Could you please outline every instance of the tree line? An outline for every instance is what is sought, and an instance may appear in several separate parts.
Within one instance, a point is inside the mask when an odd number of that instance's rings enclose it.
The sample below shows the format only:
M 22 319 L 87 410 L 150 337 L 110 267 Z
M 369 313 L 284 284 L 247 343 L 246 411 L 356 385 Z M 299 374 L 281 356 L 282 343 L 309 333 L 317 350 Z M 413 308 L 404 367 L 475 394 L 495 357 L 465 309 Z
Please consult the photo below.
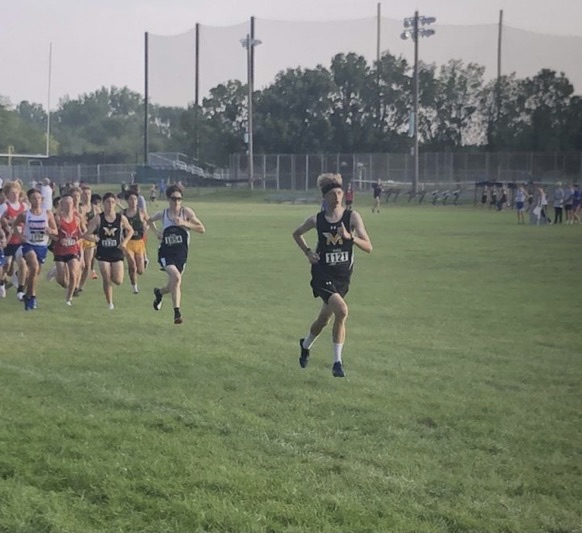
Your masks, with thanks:
M 346 153 L 401 152 L 410 150 L 410 111 L 413 106 L 413 66 L 403 57 L 396 57 L 387 52 L 371 65 L 363 56 L 352 53 L 335 55 L 329 67 L 297 68 L 281 71 L 270 85 L 254 93 L 254 135 L 255 153 Z M 422 151 L 437 151 L 471 149 L 494 151 L 582 151 L 582 100 L 564 73 L 542 68 L 535 76 L 519 79 L 514 74 L 486 82 L 482 66 L 451 59 L 446 65 L 419 63 L 419 134 Z M 82 154 L 103 154 L 104 161 L 133 163 L 141 160 L 143 147 L 144 96 L 127 88 L 102 88 L 74 99 L 62 98 L 51 116 L 51 153 L 66 156 Z M 206 162 L 221 166 L 227 164 L 229 154 L 246 151 L 247 86 L 238 80 L 230 80 L 211 89 L 200 105 L 185 108 L 150 105 L 149 130 L 149 151 L 182 152 Z M 13 106 L 0 96 L 0 153 L 11 144 L 18 153 L 43 153 L 46 146 L 45 137 L 47 114 L 42 105 L 25 101 Z

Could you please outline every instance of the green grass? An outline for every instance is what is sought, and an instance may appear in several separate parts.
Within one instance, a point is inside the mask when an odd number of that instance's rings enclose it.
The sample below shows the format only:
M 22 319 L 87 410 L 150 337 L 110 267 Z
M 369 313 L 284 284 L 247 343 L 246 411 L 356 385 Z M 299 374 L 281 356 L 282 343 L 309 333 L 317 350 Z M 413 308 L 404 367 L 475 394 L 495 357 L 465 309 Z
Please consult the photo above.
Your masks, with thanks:
M 309 368 L 301 371 L 297 362 L 299 336 L 304 336 L 320 305 L 308 288 L 308 264 L 290 236 L 315 206 L 271 205 L 260 201 L 234 203 L 214 198 L 192 204 L 208 228 L 205 236 L 194 235 L 184 281 L 183 326 L 173 326 L 169 300 L 158 314 L 151 307 L 153 287 L 161 284 L 165 276 L 152 265 L 140 281 L 141 294 L 131 295 L 128 279 L 115 292 L 116 311 L 108 312 L 99 281 L 93 281 L 71 309 L 65 306 L 61 288 L 41 280 L 38 311 L 25 313 L 11 292 L 0 304 L 3 338 L 0 350 L 0 532 L 192 531 L 305 532 L 319 531 L 528 532 L 582 531 L 582 396 L 580 265 L 581 227 L 517 227 L 513 213 L 482 212 L 468 208 L 392 207 L 372 216 L 367 207 L 361 209 L 375 248 L 372 255 L 358 254 L 349 298 L 350 314 L 344 356 L 347 378 L 333 379 L 330 330 L 324 332 L 313 349 Z

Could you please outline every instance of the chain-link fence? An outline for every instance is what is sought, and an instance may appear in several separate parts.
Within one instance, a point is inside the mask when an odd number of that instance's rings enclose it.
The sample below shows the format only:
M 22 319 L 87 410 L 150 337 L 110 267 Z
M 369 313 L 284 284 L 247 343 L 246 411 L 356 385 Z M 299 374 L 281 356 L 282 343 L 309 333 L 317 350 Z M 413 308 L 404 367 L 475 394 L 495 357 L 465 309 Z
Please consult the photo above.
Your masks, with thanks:
M 428 184 L 454 184 L 481 181 L 522 182 L 536 181 L 551 183 L 555 181 L 573 182 L 582 181 L 582 152 L 525 153 L 446 152 L 432 153 L 420 153 L 419 164 L 419 185 Z M 323 155 L 299 154 L 254 155 L 254 182 L 264 189 L 306 191 L 316 188 L 317 175 L 326 172 L 341 173 L 346 183 L 350 181 L 360 189 L 367 188 L 367 184 L 380 179 L 385 182 L 411 184 L 414 170 L 414 156 L 407 154 L 384 153 L 380 154 L 345 154 Z M 248 157 L 245 153 L 231 156 L 229 178 L 234 179 L 248 179 Z
M 448 152 L 420 154 L 419 165 L 419 188 L 436 186 L 454 188 L 458 185 L 486 181 L 510 183 L 535 181 L 550 184 L 556 181 L 569 182 L 582 182 L 582 152 L 520 153 Z M 319 174 L 326 172 L 341 173 L 346 183 L 351 181 L 360 190 L 369 188 L 370 184 L 380 179 L 386 184 L 394 182 L 405 188 L 411 185 L 415 159 L 409 154 L 385 153 L 381 154 L 275 154 L 254 156 L 255 187 L 272 190 L 307 191 L 316 189 L 316 181 Z M 0 165 L 0 176 L 6 181 L 18 178 L 27 184 L 49 178 L 58 184 L 80 182 L 95 184 L 106 183 L 129 183 L 137 177 L 143 181 L 159 181 L 158 174 L 150 176 L 141 172 L 143 166 L 106 164 L 102 165 L 29 166 L 25 165 Z M 231 156 L 229 169 L 214 173 L 213 180 L 240 181 L 243 187 L 248 181 L 248 157 L 244 153 Z M 182 175 L 168 179 L 185 179 Z
M 19 179 L 26 184 L 30 184 L 34 181 L 38 182 L 44 178 L 48 178 L 58 184 L 81 182 L 93 184 L 108 183 L 130 183 L 137 170 L 137 165 L 104 164 L 106 165 L 78 165 L 50 166 L 33 165 L 29 166 L 25 165 L 0 165 L 0 175 L 4 181 Z

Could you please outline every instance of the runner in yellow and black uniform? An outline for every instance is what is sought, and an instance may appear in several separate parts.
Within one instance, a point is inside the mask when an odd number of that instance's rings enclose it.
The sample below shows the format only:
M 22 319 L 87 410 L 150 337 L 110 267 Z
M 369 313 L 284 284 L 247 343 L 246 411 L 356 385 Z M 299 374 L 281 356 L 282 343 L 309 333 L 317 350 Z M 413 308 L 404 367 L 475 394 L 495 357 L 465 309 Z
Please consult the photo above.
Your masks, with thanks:
M 82 291 L 90 273 L 92 279 L 97 279 L 97 274 L 94 268 L 96 244 L 92 241 L 87 239 L 80 240 L 82 257 L 81 260 L 82 270 L 78 289 L 75 292 L 76 297 Z M 97 194 L 91 194 L 91 189 L 87 186 L 83 186 L 82 193 L 82 202 L 79 206 L 78 212 L 80 216 L 84 218 L 84 222 L 88 225 L 94 217 L 98 215 L 102 212 L 101 203 L 101 196 Z
M 136 190 L 131 190 L 126 194 L 126 199 L 128 207 L 123 211 L 134 231 L 132 238 L 127 244 L 125 252 L 128 264 L 128 271 L 134 295 L 139 293 L 137 282 L 137 276 L 143 274 L 145 266 L 146 248 L 144 236 L 147 229 L 146 217 L 138 207 L 138 194 Z

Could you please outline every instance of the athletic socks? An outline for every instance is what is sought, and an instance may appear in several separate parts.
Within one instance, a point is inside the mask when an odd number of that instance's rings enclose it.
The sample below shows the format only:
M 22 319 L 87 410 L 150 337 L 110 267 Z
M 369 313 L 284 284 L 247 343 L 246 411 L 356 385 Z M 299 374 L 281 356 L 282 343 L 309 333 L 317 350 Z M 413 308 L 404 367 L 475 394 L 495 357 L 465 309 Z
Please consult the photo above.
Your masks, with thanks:
M 304 348 L 308 350 L 311 348 L 318 336 L 313 336 L 309 331 L 308 333 L 304 339 L 302 344 L 303 348 Z
M 342 359 L 342 352 L 344 344 L 342 343 L 333 343 L 333 347 L 334 363 L 339 362 L 341 363 Z

